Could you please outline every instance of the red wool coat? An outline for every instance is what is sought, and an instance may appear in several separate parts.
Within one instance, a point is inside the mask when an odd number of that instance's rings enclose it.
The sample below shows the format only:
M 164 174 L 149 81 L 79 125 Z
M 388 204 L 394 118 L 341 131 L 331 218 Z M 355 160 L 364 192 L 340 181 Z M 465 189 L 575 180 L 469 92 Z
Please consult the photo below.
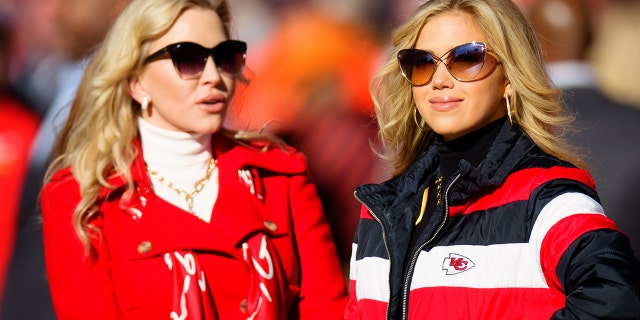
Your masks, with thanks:
M 84 249 L 72 226 L 72 214 L 80 199 L 78 183 L 67 168 L 57 172 L 45 186 L 41 195 L 46 268 L 55 311 L 60 319 L 182 319 L 186 314 L 176 314 L 184 305 L 178 303 L 189 285 L 202 288 L 199 318 L 191 309 L 186 319 L 246 319 L 257 292 L 262 299 L 258 304 L 274 299 L 281 306 L 276 319 L 342 319 L 346 302 L 346 287 L 329 229 L 323 214 L 316 190 L 308 175 L 305 158 L 298 152 L 286 153 L 278 149 L 264 152 L 236 144 L 229 139 L 214 136 L 214 147 L 219 169 L 219 192 L 210 223 L 203 222 L 193 215 L 172 205 L 155 195 L 141 155 L 133 163 L 132 170 L 137 192 L 130 201 L 122 203 L 119 196 L 125 185 L 123 180 L 113 179 L 114 190 L 102 190 L 99 202 L 99 215 L 92 223 L 101 229 L 102 238 L 93 242 L 98 254 L 93 261 L 85 256 Z M 270 293 L 271 287 L 256 284 L 256 274 L 276 269 L 277 294 Z M 253 263 L 248 263 L 247 244 L 255 240 L 260 250 L 254 250 Z M 240 170 L 250 170 L 253 182 L 249 185 L 239 177 Z M 177 265 L 182 265 L 189 275 L 176 276 Z M 269 243 L 269 258 L 264 260 L 265 240 Z

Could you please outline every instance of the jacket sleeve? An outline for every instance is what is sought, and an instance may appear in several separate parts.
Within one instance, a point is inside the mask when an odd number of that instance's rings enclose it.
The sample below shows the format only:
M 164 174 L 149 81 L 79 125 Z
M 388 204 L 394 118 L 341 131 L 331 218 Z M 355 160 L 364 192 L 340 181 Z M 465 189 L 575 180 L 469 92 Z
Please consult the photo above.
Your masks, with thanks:
M 43 189 L 41 196 L 45 261 L 52 301 L 56 315 L 60 319 L 70 320 L 79 319 L 121 319 L 110 278 L 110 264 L 106 247 L 107 238 L 95 243 L 97 254 L 93 260 L 85 253 L 85 249 L 73 227 L 72 218 L 74 210 L 80 200 L 79 188 L 77 183 L 67 175 L 67 179 L 49 182 Z
M 290 183 L 292 217 L 294 226 L 295 238 L 297 242 L 301 273 L 300 301 L 299 306 L 299 319 L 343 319 L 345 309 L 347 301 L 346 288 L 346 281 L 341 269 L 337 254 L 328 223 L 327 223 L 317 191 L 307 172 L 304 174 L 296 175 L 291 178 Z
M 635 257 L 627 237 L 618 231 L 609 229 L 601 229 L 586 233 L 573 242 L 562 255 L 556 269 L 557 275 L 566 296 L 566 306 L 555 313 L 551 319 L 640 319 L 640 263 Z

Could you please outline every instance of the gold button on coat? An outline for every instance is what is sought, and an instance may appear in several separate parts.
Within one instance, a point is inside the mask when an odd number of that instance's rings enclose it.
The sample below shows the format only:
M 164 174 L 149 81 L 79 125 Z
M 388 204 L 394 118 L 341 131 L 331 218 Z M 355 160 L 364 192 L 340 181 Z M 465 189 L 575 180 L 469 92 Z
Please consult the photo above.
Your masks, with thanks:
M 152 247 L 152 246 L 151 242 L 147 241 L 144 241 L 139 244 L 137 249 L 140 254 L 145 254 L 151 251 Z
M 272 231 L 276 231 L 278 229 L 277 225 L 274 222 L 267 220 L 263 222 L 264 226 L 268 228 L 268 229 Z
M 246 313 L 247 304 L 247 300 L 245 299 L 243 299 L 240 303 L 240 308 L 241 312 Z

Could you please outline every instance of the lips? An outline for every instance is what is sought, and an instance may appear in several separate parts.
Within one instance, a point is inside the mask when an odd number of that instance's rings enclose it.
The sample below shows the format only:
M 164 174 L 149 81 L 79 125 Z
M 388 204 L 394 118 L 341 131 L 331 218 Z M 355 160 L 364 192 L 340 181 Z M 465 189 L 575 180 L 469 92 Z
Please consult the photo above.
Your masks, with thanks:
M 213 94 L 215 95 L 210 95 L 202 99 L 198 100 L 196 104 L 198 108 L 208 112 L 220 112 L 223 110 L 227 103 L 226 97 L 220 94 Z
M 446 97 L 436 97 L 429 100 L 429 102 L 431 106 L 431 108 L 437 111 L 445 111 L 450 110 L 459 106 L 462 101 L 462 99 L 445 96 Z

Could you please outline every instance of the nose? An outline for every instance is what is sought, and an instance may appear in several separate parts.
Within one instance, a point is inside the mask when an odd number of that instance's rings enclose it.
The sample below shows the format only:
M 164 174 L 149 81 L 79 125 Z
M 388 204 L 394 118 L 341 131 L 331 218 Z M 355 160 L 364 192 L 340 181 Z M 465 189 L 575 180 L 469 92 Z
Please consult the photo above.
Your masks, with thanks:
M 201 78 L 200 78 L 202 82 L 208 83 L 208 82 L 216 84 L 220 82 L 221 81 L 221 77 L 220 72 L 211 56 L 209 56 L 206 61 L 205 66 L 202 72 Z
M 449 69 L 444 60 L 439 60 L 435 68 L 434 74 L 433 74 L 431 83 L 433 87 L 438 89 L 445 88 L 453 86 L 454 80 L 453 76 L 450 74 Z

